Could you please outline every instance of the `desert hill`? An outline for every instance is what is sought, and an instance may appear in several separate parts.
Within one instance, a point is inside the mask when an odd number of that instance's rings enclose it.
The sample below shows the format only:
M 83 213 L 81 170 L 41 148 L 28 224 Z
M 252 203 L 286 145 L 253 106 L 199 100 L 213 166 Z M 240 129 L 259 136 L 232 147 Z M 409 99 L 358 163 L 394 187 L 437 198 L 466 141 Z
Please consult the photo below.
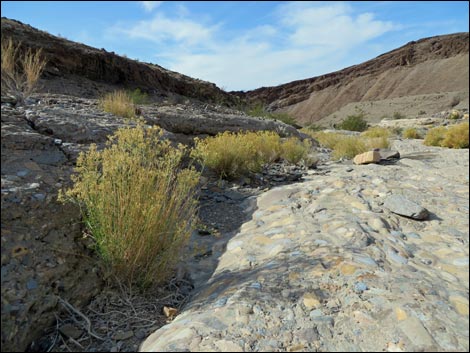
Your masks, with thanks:
M 94 98 L 98 95 L 119 87 L 132 89 L 137 88 L 157 97 L 180 96 L 195 98 L 205 102 L 212 102 L 233 101 L 232 97 L 217 87 L 215 84 L 196 79 L 165 69 L 160 66 L 130 59 L 102 49 L 98 49 L 79 43 L 55 36 L 18 21 L 1 17 L 1 28 L 2 36 L 9 37 L 17 42 L 21 42 L 24 48 L 42 49 L 48 63 L 43 75 L 41 84 L 43 92 L 66 94 L 82 97 Z
M 328 123 L 335 114 L 340 118 L 354 109 L 349 109 L 343 114 L 337 111 L 348 105 L 358 106 L 378 118 L 377 115 L 391 115 L 394 111 L 415 115 L 420 111 L 435 113 L 444 106 L 449 107 L 462 103 L 464 108 L 468 108 L 469 73 L 469 33 L 457 33 L 427 38 L 412 42 L 361 64 L 349 67 L 342 70 L 320 76 L 292 82 L 274 87 L 265 87 L 244 93 L 238 92 L 239 95 L 254 101 L 261 101 L 268 105 L 270 110 L 280 110 L 289 112 L 300 122 L 305 124 L 319 122 Z M 408 110 L 409 97 L 419 96 L 417 100 L 422 101 L 423 95 L 428 95 L 418 109 Z M 377 109 L 368 111 L 371 105 Z M 390 98 L 394 100 L 393 104 L 389 103 Z

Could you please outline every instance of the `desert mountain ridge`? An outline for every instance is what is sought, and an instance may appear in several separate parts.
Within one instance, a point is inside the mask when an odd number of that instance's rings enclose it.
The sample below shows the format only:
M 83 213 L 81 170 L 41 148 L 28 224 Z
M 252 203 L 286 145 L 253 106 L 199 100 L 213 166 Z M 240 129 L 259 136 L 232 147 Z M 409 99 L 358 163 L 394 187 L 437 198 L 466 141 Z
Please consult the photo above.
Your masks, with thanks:
M 455 102 L 456 96 L 461 101 L 466 100 L 466 108 L 468 108 L 469 64 L 469 32 L 463 32 L 426 38 L 410 42 L 403 46 L 360 64 L 327 74 L 307 79 L 292 82 L 273 87 L 264 87 L 243 93 L 236 93 L 253 101 L 260 101 L 269 106 L 269 110 L 280 110 L 289 112 L 301 123 L 313 123 L 331 115 L 350 103 L 381 101 L 411 96 L 432 95 L 424 98 L 425 102 L 436 100 L 435 94 L 444 94 L 441 104 L 448 105 L 446 92 L 455 92 L 449 99 Z M 406 102 L 394 102 L 393 110 L 405 109 Z M 384 105 L 393 105 L 388 100 Z

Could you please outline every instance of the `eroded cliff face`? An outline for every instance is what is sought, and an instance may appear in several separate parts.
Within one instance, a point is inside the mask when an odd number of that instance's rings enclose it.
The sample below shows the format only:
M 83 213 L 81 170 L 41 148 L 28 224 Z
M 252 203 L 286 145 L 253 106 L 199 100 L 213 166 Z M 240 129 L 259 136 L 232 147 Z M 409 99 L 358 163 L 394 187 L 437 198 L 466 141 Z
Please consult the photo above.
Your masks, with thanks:
M 339 71 L 316 77 L 292 82 L 274 87 L 265 87 L 244 93 L 238 92 L 234 93 L 253 101 L 261 101 L 268 105 L 271 110 L 284 110 L 290 113 L 300 122 L 305 123 L 317 121 L 351 102 L 372 101 L 408 96 L 446 92 L 468 91 L 469 81 L 469 33 L 458 33 L 454 34 L 432 37 L 409 43 L 404 46 L 361 64 L 349 67 Z
M 140 62 L 120 56 L 112 52 L 108 52 L 104 49 L 98 49 L 79 43 L 60 38 L 17 21 L 5 18 L 1 18 L 1 25 L 2 37 L 10 37 L 17 42 L 21 42 L 24 48 L 42 49 L 44 54 L 48 61 L 43 77 L 41 91 L 55 93 L 65 93 L 83 97 L 93 98 L 107 90 L 114 89 L 118 86 L 128 88 L 139 88 L 150 93 L 163 95 L 174 94 L 197 99 L 208 102 L 234 102 L 235 98 L 218 88 L 215 84 L 189 77 L 163 68 L 157 65 Z

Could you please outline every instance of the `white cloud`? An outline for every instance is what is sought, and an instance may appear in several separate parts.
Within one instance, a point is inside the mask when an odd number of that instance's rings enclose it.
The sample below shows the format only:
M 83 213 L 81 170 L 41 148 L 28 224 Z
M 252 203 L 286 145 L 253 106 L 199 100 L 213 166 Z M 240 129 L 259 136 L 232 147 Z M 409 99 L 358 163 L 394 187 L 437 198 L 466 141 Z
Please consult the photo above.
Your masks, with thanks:
M 166 42 L 170 45 L 177 43 L 188 45 L 195 45 L 203 44 L 212 39 L 213 32 L 217 27 L 216 25 L 208 27 L 195 21 L 183 18 L 171 18 L 161 13 L 155 15 L 153 19 L 141 21 L 129 28 L 116 27 L 111 31 L 120 32 L 132 38 L 141 38 L 160 43 Z
M 233 38 L 227 38 L 222 24 L 209 23 L 197 18 L 191 19 L 189 11 L 172 17 L 162 13 L 156 14 L 153 19 L 139 22 L 127 28 L 120 27 L 113 29 L 132 38 L 140 38 L 159 43 L 160 52 L 156 53 L 157 63 L 167 68 L 193 77 L 211 81 L 230 90 L 245 90 L 274 85 L 315 76 L 343 68 L 341 63 L 351 49 L 366 45 L 369 41 L 397 28 L 394 23 L 379 20 L 371 13 L 355 13 L 350 5 L 343 3 L 288 2 L 278 6 L 273 23 L 265 23 L 238 33 Z
M 154 10 L 156 8 L 160 6 L 163 1 L 139 1 L 139 2 L 145 10 L 146 12 L 150 12 Z

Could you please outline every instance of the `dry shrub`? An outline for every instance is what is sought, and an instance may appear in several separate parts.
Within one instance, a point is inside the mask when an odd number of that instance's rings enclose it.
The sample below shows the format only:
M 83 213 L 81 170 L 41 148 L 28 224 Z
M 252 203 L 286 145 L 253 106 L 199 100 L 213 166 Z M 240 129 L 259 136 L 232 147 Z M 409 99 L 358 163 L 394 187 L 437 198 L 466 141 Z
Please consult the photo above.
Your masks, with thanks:
M 459 111 L 454 109 L 455 110 L 452 110 L 448 117 L 448 119 L 454 120 L 459 119 L 464 115 Z
M 61 195 L 60 200 L 74 200 L 80 204 L 85 221 L 96 242 L 97 250 L 116 275 L 130 285 L 137 284 L 144 287 L 163 282 L 173 275 L 172 269 L 180 257 L 182 248 L 189 238 L 196 215 L 197 202 L 195 196 L 199 175 L 194 169 L 183 169 L 181 165 L 182 159 L 186 152 L 184 146 L 172 147 L 168 140 L 162 140 L 162 130 L 158 128 L 145 129 L 140 123 L 136 128 L 124 128 L 117 131 L 109 140 L 105 149 L 99 152 L 94 144 L 87 153 L 81 153 L 77 161 L 76 174 L 72 176 L 74 186 Z
M 340 138 L 333 148 L 333 153 L 332 155 L 334 159 L 338 159 L 342 158 L 351 159 L 358 154 L 366 152 L 368 149 L 363 140 L 358 137 L 352 136 L 343 136 L 343 138 Z
M 11 38 L 7 40 L 3 38 L 1 40 L 1 79 L 2 91 L 15 97 L 19 105 L 24 104 L 25 99 L 33 93 L 37 86 L 37 83 L 48 61 L 42 57 L 42 49 L 35 51 L 29 49 L 20 56 L 21 45 L 13 42 Z
M 390 144 L 388 138 L 386 137 L 376 137 L 372 138 L 361 138 L 361 139 L 369 150 L 371 150 L 379 148 L 389 148 Z
M 376 126 L 377 127 L 371 127 L 365 131 L 361 133 L 361 136 L 372 138 L 383 137 L 387 138 L 390 137 L 391 133 L 387 128 L 380 127 Z
M 442 126 L 438 126 L 440 127 L 436 127 L 429 130 L 426 135 L 423 142 L 425 145 L 432 146 L 441 146 L 442 141 L 444 140 L 447 129 Z
M 447 131 L 444 138 L 441 143 L 441 147 L 458 148 L 469 148 L 469 122 L 465 122 L 449 127 Z
M 131 120 L 135 118 L 135 108 L 134 104 L 133 99 L 130 93 L 122 90 L 109 93 L 100 99 L 99 103 L 102 109 L 105 111 Z
M 308 151 L 302 152 L 303 149 L 307 149 L 307 145 L 298 141 L 289 139 L 282 143 L 279 135 L 273 132 L 266 131 L 260 132 L 243 132 L 235 133 L 227 131 L 216 136 L 203 139 L 195 139 L 196 144 L 191 156 L 199 161 L 204 165 L 216 172 L 220 177 L 232 179 L 251 172 L 259 172 L 265 164 L 269 164 L 276 161 L 281 157 L 292 163 L 298 163 L 300 159 L 306 156 Z
M 418 139 L 422 138 L 420 134 L 419 133 L 416 128 L 408 128 L 404 130 L 402 136 L 406 139 Z
M 301 141 L 294 137 L 290 137 L 283 142 L 281 146 L 282 154 L 281 152 L 281 157 L 290 163 L 297 164 L 303 160 L 305 160 L 308 154 L 311 149 L 311 143 L 307 140 Z
M 358 154 L 377 148 L 389 148 L 389 143 L 387 137 L 348 136 L 343 134 L 320 132 L 315 134 L 315 137 L 319 142 L 322 145 L 333 150 L 332 157 L 335 159 L 340 159 L 342 158 L 351 159 Z

